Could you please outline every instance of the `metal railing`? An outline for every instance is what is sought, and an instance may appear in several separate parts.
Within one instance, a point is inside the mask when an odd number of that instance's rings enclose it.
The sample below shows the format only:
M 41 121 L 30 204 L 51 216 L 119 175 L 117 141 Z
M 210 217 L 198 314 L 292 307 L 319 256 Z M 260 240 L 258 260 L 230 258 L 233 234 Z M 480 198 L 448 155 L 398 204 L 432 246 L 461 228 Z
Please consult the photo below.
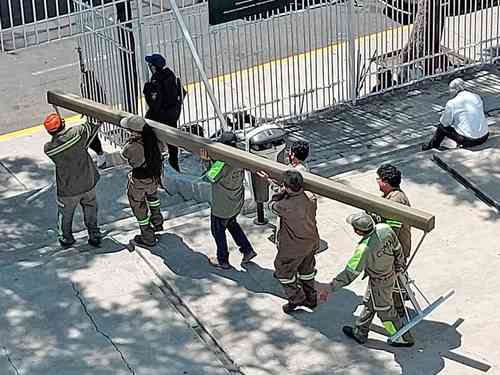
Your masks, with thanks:
M 82 16 L 92 16 L 98 13 L 112 20 L 114 24 L 122 23 L 117 16 L 120 7 L 133 9 L 134 16 L 130 15 L 127 20 L 133 19 L 139 16 L 138 8 L 138 1 L 134 0 L 1 0 L 0 5 L 0 52 L 7 52 L 78 36 L 86 31 L 82 29 L 80 20 Z M 171 11 L 168 0 L 140 0 L 143 17 L 149 17 L 157 14 Z M 208 0 L 177 0 L 176 2 L 182 9 L 202 4 Z
M 52 31 L 48 23 L 68 24 L 64 30 L 70 35 L 79 35 L 83 83 L 85 78 L 84 70 L 91 72 L 101 90 L 91 90 L 86 96 L 117 108 L 140 114 L 145 112 L 145 103 L 140 92 L 149 74 L 144 61 L 144 54 L 159 52 L 166 57 L 168 66 L 179 76 L 188 92 L 178 126 L 189 130 L 193 124 L 203 127 L 207 136 L 217 133 L 227 117 L 234 122 L 243 117 L 250 119 L 248 126 L 254 126 L 271 121 L 283 121 L 306 116 L 317 111 L 345 103 L 354 104 L 358 98 L 378 94 L 430 78 L 451 74 L 470 67 L 498 61 L 500 53 L 500 8 L 498 0 L 428 0 L 424 8 L 418 9 L 418 0 L 323 0 L 296 0 L 283 9 L 217 26 L 209 26 L 207 2 L 195 0 L 177 0 L 180 10 L 178 14 L 172 11 L 168 0 L 41 0 L 46 9 L 50 1 L 56 3 L 55 16 L 47 10 L 44 19 L 30 23 L 26 16 L 20 17 L 24 24 L 16 26 L 11 13 L 20 0 L 7 0 L 10 23 L 0 31 L 1 47 L 5 47 L 5 37 L 11 35 L 14 45 L 19 38 L 29 44 L 25 35 L 32 28 L 42 29 L 43 34 L 33 32 L 35 42 L 57 38 L 63 37 L 62 26 Z M 105 136 L 113 143 L 121 145 L 123 138 L 119 130 L 112 126 L 104 129 Z M 190 44 L 194 45 L 203 70 L 193 56 Z M 212 96 L 204 80 L 205 72 L 214 91 Z M 35 12 L 33 20 L 38 20 L 39 14 Z M 180 27 L 180 17 L 186 30 Z
M 293 118 L 349 100 L 348 84 L 350 74 L 346 40 L 347 36 L 346 27 L 332 28 L 343 13 L 347 13 L 347 6 L 329 3 L 295 12 L 296 3 L 282 10 L 243 21 L 236 21 L 216 27 L 209 27 L 207 7 L 199 7 L 183 12 L 183 16 L 224 114 L 228 116 L 245 111 L 256 119 L 257 124 L 273 120 Z M 177 21 L 173 14 L 168 13 L 146 20 L 143 25 L 145 40 L 144 53 L 159 52 L 166 56 L 168 65 L 180 76 L 188 92 L 181 117 L 180 125 L 200 124 L 206 130 L 205 134 L 214 134 L 220 125 L 188 48 L 187 43 L 177 26 Z M 335 59 L 333 53 L 334 49 L 339 56 Z
M 306 116 L 314 112 L 344 103 L 355 103 L 356 99 L 385 92 L 429 78 L 452 73 L 475 65 L 494 62 L 498 59 L 499 41 L 498 25 L 500 21 L 498 0 L 478 0 L 471 5 L 463 5 L 464 0 L 442 1 L 436 9 L 418 10 L 416 1 L 392 0 L 327 1 L 307 7 L 309 0 L 299 0 L 284 9 L 242 20 L 238 20 L 214 27 L 208 26 L 208 8 L 206 4 L 195 4 L 181 8 L 181 14 L 214 92 L 224 116 L 233 120 L 246 111 L 254 126 L 270 121 L 289 120 Z M 179 76 L 188 92 L 178 126 L 190 129 L 190 125 L 198 125 L 204 128 L 206 135 L 214 134 L 220 129 L 221 123 L 194 59 L 191 55 L 188 43 L 180 28 L 177 15 L 168 10 L 168 5 L 154 7 L 146 1 L 143 7 L 132 9 L 131 29 L 136 39 L 135 49 L 127 52 L 136 56 L 138 92 L 149 76 L 142 57 L 147 53 L 160 52 L 166 57 L 168 66 Z M 95 62 L 95 69 L 104 71 L 99 76 L 106 88 L 115 85 L 113 74 Z M 144 113 L 144 102 L 139 94 L 136 113 Z M 119 108 L 131 108 L 122 103 L 113 103 Z M 85 58 L 94 60 L 95 50 Z M 429 0 L 428 5 L 437 4 L 437 0 Z M 398 9 L 402 10 L 400 15 L 394 13 Z
M 303 173 L 305 189 L 318 194 L 355 207 L 375 212 L 386 217 L 390 217 L 420 229 L 427 233 L 435 227 L 435 217 L 423 211 L 396 203 L 314 174 Z M 287 166 L 235 148 L 227 146 L 209 139 L 185 133 L 179 130 L 164 126 L 160 123 L 148 120 L 149 125 L 153 127 L 159 140 L 163 142 L 184 148 L 194 153 L 199 154 L 202 148 L 207 150 L 210 157 L 215 160 L 223 160 L 234 166 L 246 169 L 254 172 L 259 171 L 266 171 L 272 178 L 281 179 L 282 175 L 288 168 Z M 48 91 L 47 96 L 48 103 L 60 107 L 118 126 L 122 118 L 130 116 L 131 114 L 75 95 L 56 91 Z

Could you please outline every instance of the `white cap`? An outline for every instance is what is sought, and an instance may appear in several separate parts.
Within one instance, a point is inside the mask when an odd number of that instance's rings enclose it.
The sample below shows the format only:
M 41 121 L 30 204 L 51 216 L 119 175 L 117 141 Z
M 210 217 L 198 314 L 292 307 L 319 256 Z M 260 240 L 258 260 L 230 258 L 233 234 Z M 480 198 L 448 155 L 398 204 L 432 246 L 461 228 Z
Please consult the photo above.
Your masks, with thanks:
M 465 90 L 465 83 L 462 78 L 457 78 L 453 80 L 452 80 L 449 85 L 449 89 L 450 93 L 454 93 L 455 94 Z
M 132 116 L 123 118 L 120 122 L 121 127 L 123 127 L 129 130 L 137 132 L 142 132 L 144 127 L 147 123 L 143 117 L 136 115 Z

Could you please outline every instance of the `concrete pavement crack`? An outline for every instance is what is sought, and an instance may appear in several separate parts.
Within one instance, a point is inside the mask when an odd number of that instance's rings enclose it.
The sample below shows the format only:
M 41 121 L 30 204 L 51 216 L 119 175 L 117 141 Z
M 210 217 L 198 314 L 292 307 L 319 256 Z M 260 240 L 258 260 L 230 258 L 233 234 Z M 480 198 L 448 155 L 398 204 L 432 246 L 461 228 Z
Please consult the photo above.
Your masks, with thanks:
M 123 353 L 119 348 L 114 342 L 111 337 L 100 329 L 97 324 L 95 320 L 88 310 L 85 302 L 81 295 L 80 291 L 77 287 L 75 283 L 72 283 L 72 287 L 75 293 L 76 298 L 78 299 L 85 313 L 97 332 L 101 335 L 112 345 L 116 352 L 120 354 L 122 360 L 131 374 L 136 375 L 135 371 L 128 362 Z
M 3 347 L 4 355 L 6 356 L 7 360 L 13 369 L 15 371 L 16 375 L 20 375 L 21 374 L 20 372 L 13 362 L 10 356 L 6 347 L 4 345 Z

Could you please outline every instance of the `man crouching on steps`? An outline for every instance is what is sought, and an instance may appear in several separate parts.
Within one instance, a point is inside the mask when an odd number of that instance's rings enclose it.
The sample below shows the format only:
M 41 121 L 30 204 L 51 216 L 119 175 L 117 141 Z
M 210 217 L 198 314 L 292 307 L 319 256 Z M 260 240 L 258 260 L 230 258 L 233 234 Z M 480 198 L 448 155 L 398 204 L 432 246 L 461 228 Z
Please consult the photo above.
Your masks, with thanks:
M 319 248 L 320 240 L 316 222 L 317 198 L 312 194 L 303 190 L 303 176 L 297 170 L 287 170 L 284 175 L 282 190 L 273 196 L 269 205 L 271 210 L 280 217 L 280 223 L 277 235 L 277 248 L 278 252 L 274 262 L 275 268 L 274 276 L 279 280 L 283 287 L 289 303 L 283 305 L 283 311 L 288 314 L 300 306 L 304 306 L 313 309 L 317 306 L 317 293 L 315 289 L 315 253 Z

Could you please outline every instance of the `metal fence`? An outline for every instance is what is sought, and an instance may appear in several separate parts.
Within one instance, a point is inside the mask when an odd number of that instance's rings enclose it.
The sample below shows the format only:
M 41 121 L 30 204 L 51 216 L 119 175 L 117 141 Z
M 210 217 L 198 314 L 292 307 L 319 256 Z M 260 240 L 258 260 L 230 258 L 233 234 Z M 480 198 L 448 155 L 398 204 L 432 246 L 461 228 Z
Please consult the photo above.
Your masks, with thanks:
M 499 37 L 500 9 L 498 0 L 368 0 L 358 3 L 353 20 L 353 26 L 357 35 L 355 53 L 357 64 L 357 96 L 360 97 L 381 92 L 405 85 L 409 85 L 428 78 L 450 74 L 476 65 L 496 62 L 500 56 Z M 384 31 L 374 33 L 362 32 L 371 22 L 381 23 L 376 27 Z M 383 18 L 373 18 L 373 14 L 384 14 Z
M 218 27 L 209 27 L 207 10 L 205 6 L 191 9 L 183 14 L 222 111 L 235 122 L 239 113 L 246 112 L 258 123 L 292 117 L 330 106 L 348 100 L 349 68 L 347 46 L 343 41 L 347 39 L 347 28 L 343 25 L 336 27 L 336 20 L 346 16 L 347 6 L 329 4 L 296 12 L 293 5 L 279 13 L 269 14 L 244 21 L 237 21 Z M 181 124 L 200 124 L 210 135 L 218 130 L 219 122 L 184 39 L 172 14 L 167 13 L 147 20 L 143 26 L 145 41 L 145 53 L 160 52 L 167 57 L 168 64 L 182 79 L 188 92 L 181 117 Z
M 429 78 L 448 74 L 476 65 L 496 62 L 499 58 L 499 0 L 323 0 L 296 0 L 284 9 L 218 26 L 208 26 L 208 3 L 197 0 L 177 0 L 179 7 L 223 114 L 235 123 L 245 118 L 250 125 L 305 116 L 316 111 L 343 103 L 355 103 L 356 99 L 380 93 Z M 167 0 L 78 0 L 58 0 L 58 4 L 66 3 L 67 14 L 17 26 L 12 21 L 9 28 L 0 30 L 3 49 L 7 34 L 30 44 L 29 29 L 37 27 L 49 36 L 45 39 L 35 32 L 32 40 L 50 40 L 47 23 L 61 23 L 67 18 L 67 35 L 78 34 L 84 91 L 88 97 L 134 113 L 144 113 L 145 106 L 141 91 L 148 74 L 143 55 L 153 52 L 163 53 L 169 66 L 180 78 L 188 92 L 178 126 L 201 125 L 207 135 L 215 134 L 221 125 L 185 39 Z M 111 141 L 121 145 L 124 135 L 110 126 L 104 130 Z M 10 14 L 14 3 L 21 0 L 8 0 Z M 57 27 L 55 37 L 64 38 Z M 43 0 L 46 9 L 50 0 Z
M 244 117 L 252 124 L 295 118 L 343 103 L 352 103 L 358 98 L 387 91 L 431 77 L 447 74 L 478 64 L 491 63 L 498 59 L 499 23 L 499 8 L 497 0 L 479 0 L 475 2 L 460 0 L 441 1 L 367 0 L 341 2 L 329 1 L 309 7 L 307 0 L 300 0 L 278 11 L 213 27 L 208 25 L 208 8 L 205 3 L 182 7 L 182 14 L 224 115 L 234 122 Z M 129 28 L 135 38 L 135 50 L 125 47 L 131 57 L 135 52 L 137 73 L 133 98 L 137 100 L 137 108 L 125 104 L 123 97 L 129 96 L 133 89 L 122 84 L 127 95 L 119 95 L 116 85 L 118 81 L 111 73 L 112 67 L 105 68 L 101 75 L 105 87 L 116 92 L 114 105 L 136 109 L 139 114 L 144 112 L 144 102 L 141 98 L 140 89 L 148 76 L 143 60 L 145 53 L 160 52 L 167 58 L 167 65 L 180 76 L 185 87 L 189 93 L 185 100 L 179 126 L 198 125 L 204 128 L 207 135 L 214 134 L 221 125 L 174 15 L 168 8 L 165 2 L 154 6 L 143 1 L 143 7 L 132 9 L 133 25 Z M 95 50 L 86 58 L 96 56 Z
M 81 17 L 91 17 L 100 14 L 112 19 L 114 24 L 121 22 L 116 15 L 120 12 L 120 7 L 131 7 L 134 11 L 134 18 L 139 17 L 138 8 L 138 1 L 134 0 L 0 0 L 0 52 L 9 52 L 67 38 L 79 36 L 86 31 L 82 29 Z M 140 10 L 147 16 L 170 11 L 167 0 L 142 0 Z M 177 4 L 181 7 L 188 7 L 208 1 L 206 0 L 177 0 Z

